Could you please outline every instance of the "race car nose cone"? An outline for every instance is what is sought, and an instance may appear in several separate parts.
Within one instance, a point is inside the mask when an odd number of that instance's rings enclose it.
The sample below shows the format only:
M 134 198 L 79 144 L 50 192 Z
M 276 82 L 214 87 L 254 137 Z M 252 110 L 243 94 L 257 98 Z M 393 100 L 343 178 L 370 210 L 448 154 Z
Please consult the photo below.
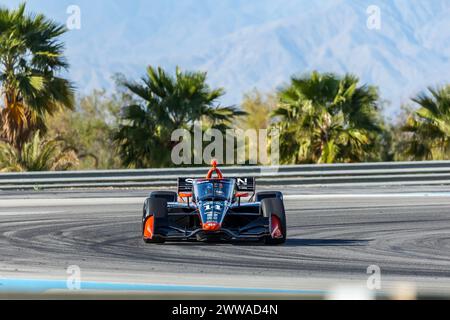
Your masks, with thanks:
M 208 222 L 204 224 L 203 225 L 203 230 L 206 231 L 216 231 L 220 229 L 220 224 L 216 222 Z

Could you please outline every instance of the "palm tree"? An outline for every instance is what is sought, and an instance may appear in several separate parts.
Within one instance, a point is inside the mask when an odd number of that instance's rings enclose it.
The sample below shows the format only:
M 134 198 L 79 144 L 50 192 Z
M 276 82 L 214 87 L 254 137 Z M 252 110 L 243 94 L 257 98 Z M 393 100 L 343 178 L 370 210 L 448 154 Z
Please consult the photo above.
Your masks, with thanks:
M 291 84 L 279 92 L 279 107 L 271 114 L 275 119 L 274 126 L 280 130 L 280 161 L 286 164 L 303 163 L 359 162 L 370 158 L 375 153 L 377 133 L 381 132 L 379 112 L 377 103 L 379 98 L 376 88 L 364 85 L 358 86 L 359 79 L 349 74 L 341 78 L 333 74 L 313 72 L 312 74 L 298 78 L 292 78 Z
M 443 160 L 450 159 L 450 84 L 444 87 L 432 88 L 428 89 L 429 93 L 421 93 L 411 100 L 419 105 L 419 109 L 410 115 L 401 129 L 405 137 L 398 147 L 400 155 L 409 160 Z
M 78 159 L 75 153 L 70 150 L 62 150 L 60 142 L 55 140 L 45 141 L 40 138 L 38 130 L 29 142 L 26 142 L 20 150 L 9 144 L 4 142 L 0 142 L 0 172 L 7 172 L 38 171 L 59 171 L 66 170 L 75 166 L 78 164 Z
M 59 71 L 67 69 L 68 65 L 63 55 L 64 45 L 57 39 L 66 32 L 66 28 L 62 25 L 57 24 L 40 14 L 36 15 L 26 15 L 25 10 L 25 4 L 21 4 L 16 10 L 0 8 L 0 96 L 2 97 L 0 119 L 1 130 L 0 135 L 1 139 L 19 148 L 38 129 L 45 130 L 44 117 L 62 108 L 73 108 L 73 87 L 69 81 L 57 75 Z
M 156 69 L 150 66 L 141 83 L 131 82 L 126 80 L 122 81 L 122 85 L 135 95 L 137 102 L 122 109 L 122 123 L 115 137 L 121 157 L 125 165 L 131 167 L 160 167 L 172 165 L 170 157 L 172 148 L 176 143 L 171 141 L 171 133 L 177 129 L 186 129 L 192 132 L 195 122 L 202 121 L 204 125 L 221 130 L 228 128 L 235 117 L 246 114 L 231 107 L 222 107 L 216 102 L 224 93 L 223 89 L 211 89 L 206 82 L 206 73 L 200 72 L 183 72 L 177 67 L 175 77 L 169 76 L 160 66 Z

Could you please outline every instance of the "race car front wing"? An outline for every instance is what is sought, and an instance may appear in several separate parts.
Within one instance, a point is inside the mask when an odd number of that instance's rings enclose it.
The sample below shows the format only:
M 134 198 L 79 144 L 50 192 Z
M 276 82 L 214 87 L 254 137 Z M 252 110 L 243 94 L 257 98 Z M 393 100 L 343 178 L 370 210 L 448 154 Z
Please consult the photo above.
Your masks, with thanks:
M 267 218 L 259 217 L 246 225 L 238 228 L 233 228 L 223 227 L 216 231 L 204 231 L 201 227 L 193 229 L 181 228 L 177 226 L 170 225 L 166 226 L 162 226 L 154 233 L 166 240 L 194 240 L 198 241 L 215 239 L 232 241 L 236 240 L 245 241 L 260 240 L 266 236 L 270 236 L 269 223 Z

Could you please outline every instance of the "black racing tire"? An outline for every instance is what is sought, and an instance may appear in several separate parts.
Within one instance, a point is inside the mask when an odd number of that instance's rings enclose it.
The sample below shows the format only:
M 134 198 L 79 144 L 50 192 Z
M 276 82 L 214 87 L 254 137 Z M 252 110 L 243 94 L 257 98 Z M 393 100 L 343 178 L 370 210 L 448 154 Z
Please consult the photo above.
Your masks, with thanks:
M 165 239 L 157 233 L 159 228 L 166 227 L 168 224 L 168 219 L 167 200 L 163 198 L 147 198 L 144 204 L 144 213 L 142 227 L 142 235 L 144 242 L 149 243 L 164 243 Z M 152 239 L 144 238 L 144 231 L 145 225 L 150 216 L 153 216 L 154 222 L 154 233 Z
M 280 238 L 273 238 L 269 235 L 264 238 L 264 242 L 269 245 L 277 245 L 285 243 L 287 238 L 287 224 L 285 210 L 283 201 L 279 198 L 266 198 L 261 201 L 261 212 L 264 218 L 267 218 L 269 221 L 269 229 L 271 226 L 272 216 L 276 216 L 280 221 L 282 237 Z
M 274 198 L 278 198 L 282 200 L 283 200 L 283 196 L 282 192 L 278 191 L 259 191 L 261 192 L 257 192 L 255 196 L 255 200 L 256 202 L 260 202 L 264 199 Z

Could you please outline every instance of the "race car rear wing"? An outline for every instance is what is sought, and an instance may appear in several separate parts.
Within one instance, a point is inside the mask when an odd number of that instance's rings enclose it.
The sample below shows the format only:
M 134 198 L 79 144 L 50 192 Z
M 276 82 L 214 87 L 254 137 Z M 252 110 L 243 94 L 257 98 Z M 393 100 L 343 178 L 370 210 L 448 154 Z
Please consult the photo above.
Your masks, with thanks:
M 255 192 L 256 186 L 256 181 L 254 177 L 232 177 L 234 178 L 231 178 L 236 180 L 237 191 L 240 192 Z M 187 193 L 192 192 L 192 186 L 193 180 L 197 179 L 195 178 L 178 178 L 178 193 Z

